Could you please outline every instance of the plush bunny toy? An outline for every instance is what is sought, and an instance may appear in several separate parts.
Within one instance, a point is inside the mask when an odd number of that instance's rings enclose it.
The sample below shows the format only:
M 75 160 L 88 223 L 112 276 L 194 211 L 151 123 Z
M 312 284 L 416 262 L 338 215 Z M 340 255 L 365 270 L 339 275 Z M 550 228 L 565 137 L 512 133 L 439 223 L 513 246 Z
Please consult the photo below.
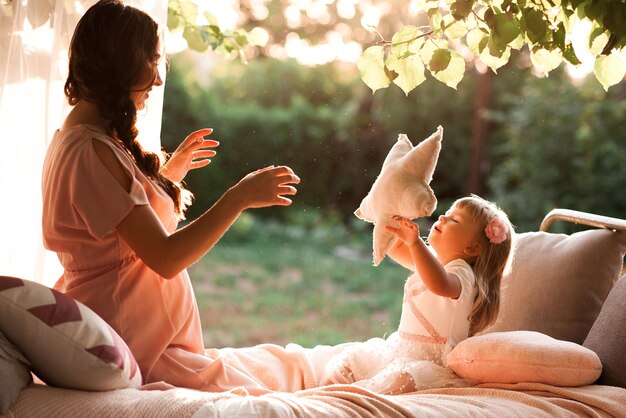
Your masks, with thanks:
M 434 133 L 414 147 L 411 142 L 405 134 L 400 134 L 398 140 L 391 149 L 384 161 L 381 171 L 368 193 L 354 214 L 359 218 L 374 224 L 373 237 L 373 264 L 377 266 L 396 242 L 397 238 L 385 230 L 385 225 L 391 225 L 390 216 L 397 215 L 411 219 L 432 215 L 436 207 L 438 201 L 429 185 L 440 153 L 443 129 L 440 125 Z

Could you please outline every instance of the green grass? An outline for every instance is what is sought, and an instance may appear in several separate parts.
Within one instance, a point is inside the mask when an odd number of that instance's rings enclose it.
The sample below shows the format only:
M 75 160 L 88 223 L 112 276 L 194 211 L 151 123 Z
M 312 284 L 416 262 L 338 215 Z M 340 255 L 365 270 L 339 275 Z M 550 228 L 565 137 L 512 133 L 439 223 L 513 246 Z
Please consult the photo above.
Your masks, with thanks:
M 286 344 L 291 342 L 307 346 L 363 340 L 386 335 L 396 330 L 400 315 L 403 286 L 409 271 L 387 259 L 376 267 L 371 266 L 371 228 L 360 220 L 350 231 L 336 222 L 321 221 L 316 215 L 309 215 L 304 221 L 279 223 L 259 220 L 244 213 L 219 243 L 199 262 L 189 269 L 201 315 L 205 347 L 239 347 L 262 343 Z

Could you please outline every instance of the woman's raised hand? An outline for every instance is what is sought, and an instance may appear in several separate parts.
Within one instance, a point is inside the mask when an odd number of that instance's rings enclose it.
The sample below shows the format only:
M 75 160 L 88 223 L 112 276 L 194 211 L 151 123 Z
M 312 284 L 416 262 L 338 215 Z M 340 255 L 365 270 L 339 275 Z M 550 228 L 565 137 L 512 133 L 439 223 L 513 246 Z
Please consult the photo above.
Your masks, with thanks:
M 214 140 L 205 139 L 204 136 L 209 135 L 214 131 L 210 128 L 206 128 L 190 133 L 178 147 L 161 169 L 161 174 L 170 180 L 176 182 L 181 182 L 190 170 L 207 166 L 211 161 L 209 158 L 216 155 L 216 151 L 209 149 L 217 147 L 220 143 Z
M 227 192 L 236 200 L 242 209 L 267 207 L 276 205 L 281 206 L 289 206 L 293 201 L 284 195 L 294 195 L 298 192 L 293 185 L 300 183 L 300 178 L 294 173 L 292 169 L 286 166 L 270 166 L 250 173 L 243 178 Z

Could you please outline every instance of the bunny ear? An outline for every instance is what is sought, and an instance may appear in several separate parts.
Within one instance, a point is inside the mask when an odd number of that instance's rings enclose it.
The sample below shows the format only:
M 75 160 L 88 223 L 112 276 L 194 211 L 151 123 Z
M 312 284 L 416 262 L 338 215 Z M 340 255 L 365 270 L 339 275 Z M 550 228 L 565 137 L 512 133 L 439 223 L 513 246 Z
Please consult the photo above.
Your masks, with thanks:
M 373 265 L 378 266 L 385 256 L 390 249 L 396 244 L 397 238 L 391 233 L 386 231 L 385 228 L 386 222 L 380 222 L 374 224 L 373 239 Z
M 429 137 L 421 142 L 411 151 L 411 155 L 417 160 L 415 166 L 419 171 L 419 175 L 427 184 L 431 182 L 436 166 L 441 148 L 441 142 L 443 138 L 443 128 L 439 125 L 436 132 L 435 132 Z
M 398 138 L 395 144 L 393 145 L 383 163 L 382 167 L 384 167 L 399 160 L 406 155 L 411 152 L 414 148 L 411 142 L 408 138 L 406 134 L 399 134 Z

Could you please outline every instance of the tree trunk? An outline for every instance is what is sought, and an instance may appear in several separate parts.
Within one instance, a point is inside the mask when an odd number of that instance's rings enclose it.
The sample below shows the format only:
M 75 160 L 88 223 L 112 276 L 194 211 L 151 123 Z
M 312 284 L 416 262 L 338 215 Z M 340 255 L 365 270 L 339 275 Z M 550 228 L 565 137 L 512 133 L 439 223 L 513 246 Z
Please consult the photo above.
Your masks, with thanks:
M 476 89 L 474 97 L 474 106 L 472 126 L 472 134 L 470 148 L 470 158 L 468 182 L 468 189 L 470 193 L 482 195 L 485 190 L 485 179 L 489 166 L 487 151 L 487 147 L 490 131 L 490 126 L 489 122 L 485 117 L 485 113 L 490 107 L 492 103 L 492 88 L 493 72 L 488 70 L 484 73 L 476 72 Z

